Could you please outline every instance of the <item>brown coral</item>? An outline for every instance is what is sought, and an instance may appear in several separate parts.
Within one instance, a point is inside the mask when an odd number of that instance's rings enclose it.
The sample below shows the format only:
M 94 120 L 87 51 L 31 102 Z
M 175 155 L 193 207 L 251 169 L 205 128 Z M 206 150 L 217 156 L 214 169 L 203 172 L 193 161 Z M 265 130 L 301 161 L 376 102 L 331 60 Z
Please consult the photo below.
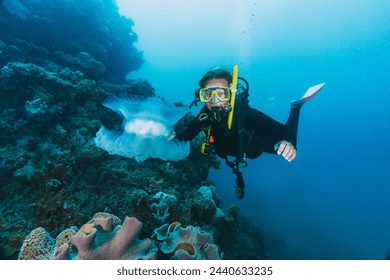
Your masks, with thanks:
M 25 239 L 21 248 L 18 259 L 23 260 L 44 260 L 51 259 L 55 249 L 55 241 L 44 228 L 40 227 L 33 230 Z
M 68 244 L 70 240 L 71 236 L 75 235 L 78 232 L 77 227 L 73 226 L 69 228 L 62 231 L 56 238 L 56 248 L 57 248 L 64 244 Z

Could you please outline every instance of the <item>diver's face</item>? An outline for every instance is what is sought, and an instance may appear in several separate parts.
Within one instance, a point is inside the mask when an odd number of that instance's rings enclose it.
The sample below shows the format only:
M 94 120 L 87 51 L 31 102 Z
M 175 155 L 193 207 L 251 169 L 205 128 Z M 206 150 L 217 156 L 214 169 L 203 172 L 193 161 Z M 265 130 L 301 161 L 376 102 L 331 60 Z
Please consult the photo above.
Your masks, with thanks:
M 206 82 L 204 86 L 205 87 L 211 87 L 209 88 L 216 87 L 227 87 L 229 86 L 229 82 L 224 79 L 211 79 L 207 81 Z M 227 106 L 228 102 L 224 101 L 226 102 L 219 101 L 217 98 L 206 103 L 206 106 L 208 110 L 211 110 L 212 107 L 219 107 L 223 108 Z

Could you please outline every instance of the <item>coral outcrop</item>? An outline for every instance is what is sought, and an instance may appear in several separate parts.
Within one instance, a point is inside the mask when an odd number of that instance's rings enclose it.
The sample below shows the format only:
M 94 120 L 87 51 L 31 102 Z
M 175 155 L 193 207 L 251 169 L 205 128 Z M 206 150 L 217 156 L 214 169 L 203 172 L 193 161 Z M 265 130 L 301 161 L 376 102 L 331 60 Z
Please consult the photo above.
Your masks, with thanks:
M 221 255 L 220 248 L 214 244 L 214 240 L 210 234 L 206 232 L 202 232 L 199 227 L 188 226 L 184 229 L 180 223 L 176 222 L 171 224 L 165 224 L 158 228 L 154 232 L 158 240 L 163 242 L 160 246 L 160 250 L 165 257 L 171 259 L 194 260 L 217 260 L 221 259 Z
M 73 226 L 64 230 L 54 240 L 44 228 L 40 227 L 33 230 L 24 240 L 19 256 L 19 260 L 47 260 L 51 259 L 62 260 L 76 259 L 89 260 L 122 260 L 150 259 L 173 259 L 210 260 L 221 259 L 222 255 L 219 246 L 216 245 L 210 233 L 204 232 L 198 227 L 188 226 L 184 229 L 180 223 L 176 222 L 169 224 L 165 224 L 154 230 L 153 236 L 156 240 L 146 238 L 142 240 L 138 238 L 142 227 L 142 223 L 138 219 L 126 217 L 121 226 L 119 217 L 108 213 L 101 212 L 94 214 L 94 218 L 84 225 L 78 230 Z M 160 253 L 157 254 L 158 245 Z
M 99 213 L 88 223 L 83 225 L 76 233 L 76 227 L 71 227 L 61 232 L 55 240 L 51 237 L 46 230 L 41 227 L 33 230 L 25 239 L 18 258 L 22 260 L 53 259 L 61 260 L 68 259 L 97 260 L 115 260 L 126 259 L 130 260 L 141 259 L 155 259 L 156 249 L 150 239 L 138 240 L 138 235 L 143 225 L 135 218 L 126 217 L 122 225 L 118 225 L 118 218 L 113 215 Z
M 79 231 L 75 235 L 71 236 L 69 243 L 60 246 L 55 254 L 55 259 L 72 259 L 95 260 L 114 260 L 125 259 L 129 260 L 144 259 L 155 259 L 155 251 L 152 243 L 150 239 L 138 240 L 138 235 L 143 225 L 135 218 L 126 217 L 122 225 L 114 228 L 114 226 L 112 218 L 97 218 L 90 224 L 83 225 Z
M 51 259 L 55 250 L 55 241 L 44 228 L 40 227 L 33 230 L 26 238 L 23 243 L 19 256 L 19 260 L 44 260 Z

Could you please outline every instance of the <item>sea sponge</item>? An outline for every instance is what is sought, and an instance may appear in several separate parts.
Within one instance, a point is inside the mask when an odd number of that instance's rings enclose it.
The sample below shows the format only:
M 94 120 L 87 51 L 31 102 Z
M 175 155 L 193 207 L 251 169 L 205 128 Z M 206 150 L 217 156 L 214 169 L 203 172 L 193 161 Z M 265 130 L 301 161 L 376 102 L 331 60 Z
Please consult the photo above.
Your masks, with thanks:
M 135 218 L 126 217 L 122 225 L 113 226 L 121 221 L 114 215 L 99 212 L 95 214 L 90 223 L 85 223 L 77 232 L 77 228 L 73 226 L 65 230 L 58 235 L 55 241 L 46 230 L 41 227 L 34 229 L 25 239 L 19 255 L 19 259 L 24 260 L 74 259 L 95 260 L 144 259 L 155 259 L 157 250 L 151 239 L 148 238 L 141 240 L 137 237 L 142 228 L 142 223 Z
M 113 229 L 113 218 L 95 218 L 92 224 L 86 224 L 81 227 L 77 234 L 70 237 L 70 244 L 64 244 L 58 248 L 55 258 L 60 259 L 106 260 L 133 259 L 155 259 L 156 248 L 153 245 L 150 239 L 139 240 L 137 236 L 143 225 L 135 218 L 126 217 L 122 225 Z

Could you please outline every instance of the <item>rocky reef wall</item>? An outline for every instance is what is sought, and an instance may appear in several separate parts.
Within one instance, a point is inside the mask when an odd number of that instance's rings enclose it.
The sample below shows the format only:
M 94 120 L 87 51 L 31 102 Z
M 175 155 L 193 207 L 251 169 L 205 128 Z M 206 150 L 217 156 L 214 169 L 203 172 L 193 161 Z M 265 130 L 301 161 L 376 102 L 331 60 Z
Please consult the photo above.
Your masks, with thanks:
M 58 0 L 54 1 L 48 0 L 33 1 L 27 0 L 4 0 L 0 7 L 0 63 L 1 68 L 9 61 L 18 62 L 31 62 L 48 70 L 57 72 L 61 68 L 67 67 L 72 70 L 81 70 L 85 77 L 99 80 L 103 79 L 118 82 L 124 82 L 127 74 L 140 68 L 143 62 L 142 53 L 135 48 L 134 43 L 139 39 L 132 29 L 134 23 L 131 19 L 121 16 L 118 12 L 118 8 L 113 0 L 90 0 L 86 1 L 68 0 Z

